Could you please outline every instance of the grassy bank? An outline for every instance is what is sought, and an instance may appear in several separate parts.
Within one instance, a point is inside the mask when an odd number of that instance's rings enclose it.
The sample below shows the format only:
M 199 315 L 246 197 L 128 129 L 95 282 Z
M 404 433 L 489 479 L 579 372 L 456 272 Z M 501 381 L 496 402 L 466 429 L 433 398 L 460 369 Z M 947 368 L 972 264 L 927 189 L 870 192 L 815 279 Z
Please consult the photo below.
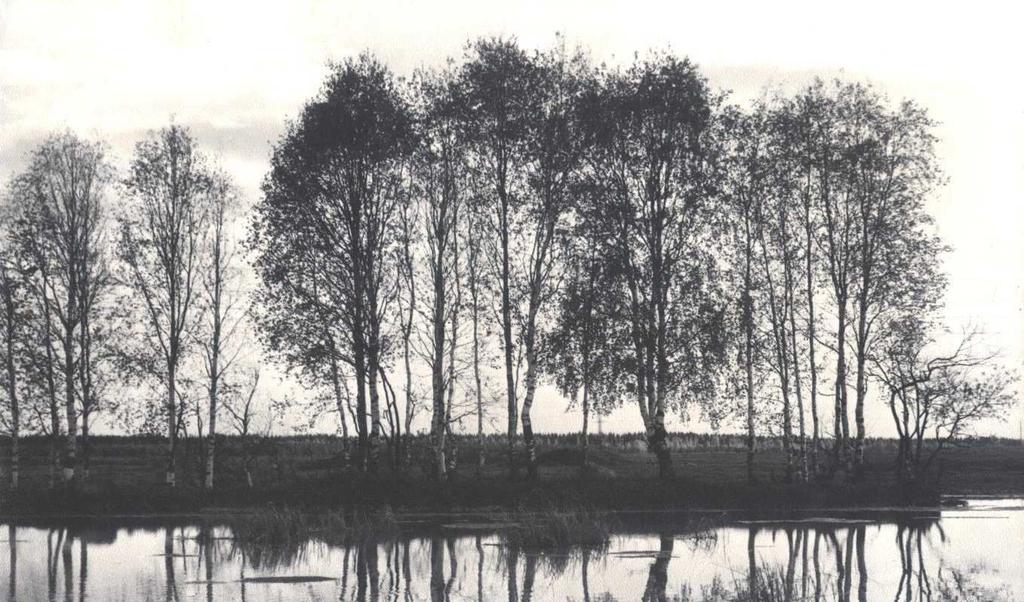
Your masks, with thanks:
M 101 437 L 90 442 L 90 475 L 72 491 L 49 490 L 48 443 L 35 437 L 22 442 L 22 489 L 15 494 L 1 487 L 2 514 L 199 512 L 214 509 L 244 509 L 270 504 L 309 509 L 392 507 L 397 512 L 499 510 L 583 505 L 607 510 L 713 508 L 751 508 L 774 509 L 839 506 L 887 506 L 937 503 L 939 494 L 1024 494 L 1024 448 L 1015 441 L 981 439 L 945 452 L 939 481 L 912 492 L 897 487 L 893 470 L 894 444 L 884 440 L 872 440 L 866 449 L 867 471 L 863 481 L 852 485 L 842 473 L 829 480 L 803 484 L 784 484 L 784 453 L 772 440 L 763 440 L 757 459 L 757 484 L 747 485 L 744 450 L 731 437 L 677 436 L 673 448 L 677 477 L 668 481 L 657 480 L 654 459 L 634 437 L 594 438 L 588 471 L 580 472 L 579 457 L 570 438 L 541 437 L 538 481 L 509 480 L 500 439 L 487 440 L 483 449 L 484 467 L 477 469 L 478 449 L 470 438 L 458 441 L 459 466 L 446 487 L 436 486 L 426 475 L 424 440 L 411 442 L 408 464 L 399 474 L 382 468 L 374 478 L 343 468 L 343 443 L 333 436 L 268 438 L 246 443 L 228 437 L 218 443 L 217 488 L 211 494 L 198 487 L 203 453 L 197 440 L 181 445 L 179 486 L 171 491 L 162 484 L 164 444 L 157 438 Z M 254 487 L 248 489 L 242 468 L 245 451 L 250 453 Z M 0 449 L 0 466 L 7 467 L 6 442 Z

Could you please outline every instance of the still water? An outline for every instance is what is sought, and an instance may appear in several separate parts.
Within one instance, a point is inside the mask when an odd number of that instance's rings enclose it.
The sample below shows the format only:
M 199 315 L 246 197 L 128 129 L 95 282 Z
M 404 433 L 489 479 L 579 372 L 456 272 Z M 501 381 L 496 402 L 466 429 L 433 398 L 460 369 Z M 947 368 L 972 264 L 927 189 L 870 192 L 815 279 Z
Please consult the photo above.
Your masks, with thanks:
M 2 524 L 0 536 L 0 600 L 118 601 L 123 600 L 402 600 L 716 600 L 1024 600 L 1024 501 L 1015 499 L 972 500 L 966 507 L 918 514 L 809 515 L 783 520 L 715 516 L 681 528 L 680 521 L 657 517 L 627 518 L 606 548 L 534 552 L 503 546 L 501 534 L 468 528 L 414 526 L 395 539 L 349 546 L 330 546 L 313 541 L 277 549 L 243 546 L 232 538 L 230 528 L 191 522 L 77 522 L 73 524 Z

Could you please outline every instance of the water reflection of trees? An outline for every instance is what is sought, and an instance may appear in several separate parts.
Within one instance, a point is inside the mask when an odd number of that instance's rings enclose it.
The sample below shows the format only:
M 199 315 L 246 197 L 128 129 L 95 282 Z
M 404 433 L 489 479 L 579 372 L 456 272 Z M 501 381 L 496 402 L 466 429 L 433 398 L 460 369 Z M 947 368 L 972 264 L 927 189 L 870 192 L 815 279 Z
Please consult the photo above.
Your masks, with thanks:
M 766 602 L 806 600 L 822 601 L 861 602 L 877 598 L 881 592 L 871 593 L 866 548 L 867 524 L 850 524 L 846 526 L 820 525 L 796 528 L 765 528 L 750 526 L 747 530 L 747 565 L 745 574 L 728 582 L 720 578 L 697 592 L 683 585 L 682 594 L 671 599 L 714 602 Z M 982 569 L 951 569 L 938 562 L 935 576 L 927 568 L 929 534 L 933 532 L 944 542 L 945 534 L 936 520 L 914 520 L 895 525 L 894 545 L 897 549 L 901 570 L 895 597 L 896 602 L 930 601 L 943 602 L 975 600 L 997 601 L 1011 599 L 1005 589 L 984 588 L 977 581 Z M 762 564 L 756 551 L 759 537 L 785 537 L 785 563 Z M 648 590 L 655 581 L 660 584 L 664 566 L 651 566 Z M 646 592 L 644 599 L 667 600 L 664 590 L 651 594 Z M 830 567 L 825 556 L 831 556 L 833 563 Z
M 845 527 L 829 525 L 767 528 L 751 525 L 747 530 L 747 569 L 744 579 L 736 579 L 731 585 L 719 579 L 703 590 L 700 599 L 691 595 L 690 599 L 770 602 L 797 600 L 838 600 L 844 602 L 867 601 L 869 577 L 865 555 L 866 524 L 852 524 Z M 771 538 L 785 537 L 785 563 L 762 564 L 756 551 L 758 538 L 767 536 Z M 835 563 L 830 567 L 822 557 L 830 553 Z M 857 584 L 856 595 L 854 599 L 854 580 Z M 856 561 L 856 572 L 852 566 Z
M 488 547 L 481 536 L 466 538 L 436 533 L 422 539 L 403 539 L 343 547 L 342 573 L 338 576 L 341 600 L 427 600 L 438 601 L 474 599 L 481 601 L 494 599 L 498 595 L 494 588 L 502 589 L 501 597 L 513 602 L 526 602 L 548 598 L 551 592 L 540 591 L 537 585 L 542 577 L 556 579 L 575 568 L 580 568 L 582 599 L 590 600 L 587 579 L 592 551 L 587 549 L 564 550 L 548 553 L 511 546 Z M 375 567 L 382 561 L 385 573 L 380 573 Z
M 644 576 L 637 597 L 649 602 L 667 600 L 725 602 L 801 600 L 857 602 L 895 596 L 895 601 L 1012 600 L 1008 590 L 984 585 L 992 570 L 982 566 L 946 566 L 939 555 L 947 537 L 935 520 L 907 520 L 881 529 L 869 539 L 876 526 L 856 522 L 789 525 L 751 524 L 744 529 L 738 571 L 714 578 L 709 585 L 687 584 L 688 557 L 714 553 L 712 549 L 679 550 L 680 534 L 660 534 L 657 547 L 643 566 Z M 488 543 L 485 536 L 458 537 L 442 531 L 423 538 L 394 538 L 383 541 L 368 540 L 333 549 L 341 565 L 337 583 L 341 600 L 389 601 L 428 599 L 435 601 L 506 598 L 511 602 L 528 602 L 551 597 L 550 583 L 559 582 L 558 597 L 587 601 L 612 600 L 611 594 L 591 588 L 596 562 L 619 562 L 621 558 L 593 549 L 574 549 L 543 552 Z M 211 601 L 221 599 L 254 599 L 246 579 L 263 570 L 253 560 L 250 548 L 219 534 L 214 528 L 201 527 L 186 537 L 184 530 L 168 528 L 159 533 L 163 570 L 152 583 L 167 601 L 198 597 Z M 96 538 L 113 541 L 109 536 L 73 527 L 46 530 L 46 582 L 49 600 L 84 601 L 90 588 L 90 542 Z M 5 590 L 11 600 L 20 599 L 18 572 L 27 562 L 18 546 L 18 527 L 7 526 L 9 575 Z M 291 554 L 287 563 L 275 565 L 284 575 L 302 559 Z M 260 562 L 268 561 L 264 549 Z

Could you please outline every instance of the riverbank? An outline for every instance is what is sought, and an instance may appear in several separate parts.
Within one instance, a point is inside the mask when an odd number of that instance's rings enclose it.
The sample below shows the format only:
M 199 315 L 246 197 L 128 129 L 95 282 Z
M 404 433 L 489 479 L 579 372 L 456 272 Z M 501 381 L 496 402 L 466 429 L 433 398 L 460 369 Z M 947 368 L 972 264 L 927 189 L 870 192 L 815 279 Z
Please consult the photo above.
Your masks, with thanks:
M 44 440 L 26 447 L 21 491 L 0 490 L 0 515 L 127 515 L 241 512 L 271 504 L 313 510 L 346 507 L 390 507 L 397 513 L 434 513 L 499 512 L 560 507 L 585 507 L 610 511 L 707 509 L 783 511 L 787 509 L 939 506 L 941 495 L 1024 495 L 1024 447 L 1012 441 L 984 441 L 950 449 L 942 456 L 940 478 L 916 489 L 899 488 L 892 469 L 893 451 L 886 441 L 874 441 L 866 450 L 867 468 L 863 480 L 853 484 L 844 473 L 810 483 L 783 483 L 785 455 L 779 448 L 765 444 L 757 456 L 756 484 L 746 483 L 745 456 L 741 448 L 720 444 L 676 449 L 673 454 L 677 477 L 665 481 L 657 478 L 654 460 L 647 452 L 612 439 L 592 445 L 587 471 L 581 471 L 577 450 L 554 438 L 541 445 L 538 480 L 509 479 L 499 445 L 485 447 L 483 468 L 476 466 L 476 448 L 460 448 L 462 462 L 444 487 L 433 483 L 414 459 L 399 474 L 383 468 L 373 477 L 342 468 L 342 445 L 334 438 L 288 438 L 264 440 L 250 459 L 254 486 L 248 487 L 241 468 L 239 442 L 226 441 L 217 467 L 218 485 L 211 493 L 200 488 L 197 470 L 181 470 L 178 487 L 171 489 L 160 483 L 160 441 L 110 437 L 93 442 L 90 476 L 72 489 L 48 488 Z M 197 466 L 200 454 L 184 446 L 180 467 Z M 414 447 L 410 458 L 422 456 Z

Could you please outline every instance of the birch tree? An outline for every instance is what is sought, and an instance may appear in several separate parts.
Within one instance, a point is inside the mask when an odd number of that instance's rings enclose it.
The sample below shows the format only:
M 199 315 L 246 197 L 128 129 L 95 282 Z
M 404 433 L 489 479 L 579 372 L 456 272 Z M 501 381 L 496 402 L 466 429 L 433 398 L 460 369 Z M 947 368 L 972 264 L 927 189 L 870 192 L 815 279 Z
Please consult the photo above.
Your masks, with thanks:
M 441 483 L 447 479 L 446 437 L 451 416 L 451 400 L 455 376 L 455 351 L 458 344 L 459 278 L 459 265 L 462 260 L 459 252 L 460 218 L 464 206 L 466 171 L 458 109 L 453 98 L 452 79 L 448 73 L 433 74 L 423 73 L 420 77 L 419 88 L 421 108 L 419 149 L 413 160 L 413 188 L 422 218 L 423 248 L 427 286 L 423 287 L 423 300 L 429 334 L 424 357 L 431 373 L 431 415 L 430 434 L 434 460 L 434 476 Z
M 351 366 L 355 382 L 356 420 L 362 466 L 374 470 L 381 431 L 380 382 L 388 315 L 401 275 L 390 260 L 398 240 L 397 222 L 403 197 L 405 168 L 412 145 L 413 125 L 410 109 L 391 73 L 374 57 L 366 55 L 334 66 L 320 95 L 310 101 L 276 146 L 250 231 L 250 244 L 256 254 L 256 265 L 261 288 L 281 301 L 285 310 L 303 303 L 316 304 L 316 314 L 339 326 L 332 332 L 345 334 L 342 356 Z M 310 259 L 316 273 L 304 282 L 293 283 L 282 265 L 299 265 Z
M 146 352 L 155 359 L 140 364 L 142 370 L 162 384 L 165 396 L 162 406 L 167 432 L 166 484 L 170 487 L 176 486 L 176 452 L 179 429 L 179 370 L 187 356 L 199 315 L 199 298 L 202 286 L 202 256 L 209 216 L 209 200 L 213 191 L 213 179 L 207 160 L 197 147 L 189 131 L 181 126 L 172 125 L 150 135 L 147 139 L 137 144 L 126 183 L 129 201 L 120 217 L 119 257 L 123 265 L 123 281 L 136 295 L 138 312 L 145 326 L 141 330 Z
M 209 490 L 214 487 L 214 473 L 216 450 L 217 418 L 220 407 L 220 393 L 225 376 L 243 351 L 244 341 L 239 339 L 244 334 L 246 310 L 240 286 L 235 243 L 233 239 L 233 228 L 239 207 L 237 194 L 226 174 L 212 171 L 207 211 L 209 230 L 204 254 L 200 301 L 203 319 L 197 333 L 197 341 L 203 353 L 203 366 L 207 382 L 208 414 L 204 486 Z
M 525 274 L 526 307 L 521 326 L 522 345 L 526 367 L 524 392 L 521 415 L 528 477 L 537 477 L 536 453 L 531 414 L 540 375 L 541 330 L 546 314 L 551 313 L 551 301 L 557 293 L 563 267 L 564 238 L 568 229 L 567 221 L 577 189 L 583 149 L 580 99 L 590 73 L 585 56 L 579 52 L 571 53 L 562 47 L 536 57 L 538 108 L 527 131 L 528 175 L 528 196 L 525 206 L 525 236 L 529 249 Z
M 942 450 L 956 440 L 969 434 L 974 426 L 983 420 L 1004 420 L 1016 403 L 1014 391 L 1019 381 L 1016 374 L 1001 367 L 996 354 L 982 349 L 978 329 L 965 330 L 951 348 L 940 341 L 941 331 L 925 312 L 924 317 L 919 313 L 904 315 L 886 322 L 886 335 L 879 345 L 879 351 L 870 358 L 872 374 L 884 388 L 888 408 L 898 435 L 897 472 L 900 483 L 917 484 L 925 477 Z
M 846 154 L 855 202 L 853 214 L 856 242 L 854 300 L 854 346 L 856 365 L 855 441 L 852 459 L 856 476 L 863 472 L 865 427 L 864 412 L 868 391 L 868 359 L 877 338 L 876 324 L 894 311 L 900 312 L 904 300 L 916 298 L 905 289 L 919 285 L 913 276 L 907 278 L 907 269 L 918 275 L 926 272 L 921 266 L 937 265 L 942 246 L 932 232 L 932 220 L 923 205 L 942 179 L 934 153 L 934 123 L 923 109 L 911 102 L 904 102 L 894 109 L 888 108 L 883 97 L 869 87 L 848 88 L 849 101 L 856 109 L 853 126 L 856 136 Z
M 96 369 L 93 347 L 101 301 L 110 284 L 106 260 L 106 231 L 107 195 L 115 174 L 105 159 L 104 145 L 81 140 L 69 132 L 49 137 L 32 153 L 27 170 L 15 180 L 15 195 L 25 204 L 20 214 L 20 241 L 38 272 L 33 285 L 42 306 L 43 338 L 46 348 L 46 366 L 48 393 L 56 400 L 57 374 L 63 387 L 64 414 L 66 419 L 63 471 L 65 483 L 73 482 L 79 462 L 78 441 L 82 421 L 95 407 L 96 397 L 93 385 Z
M 672 463 L 665 425 L 666 411 L 681 408 L 689 401 L 707 401 L 714 397 L 725 354 L 725 319 L 723 294 L 708 250 L 716 236 L 712 199 L 717 192 L 716 141 L 712 126 L 717 102 L 691 62 L 665 54 L 656 54 L 647 59 L 639 59 L 625 71 L 609 73 L 589 122 L 595 142 L 588 151 L 594 158 L 590 172 L 604 190 L 604 214 L 617 251 L 615 258 L 621 288 L 615 293 L 627 300 L 632 352 L 628 365 L 649 448 L 657 457 L 661 478 L 672 476 Z
M 30 301 L 25 281 L 31 269 L 18 255 L 17 250 L 11 243 L 9 232 L 0 231 L 0 369 L 3 375 L 3 395 L 0 407 L 0 422 L 10 439 L 8 477 L 11 490 L 19 489 L 20 467 L 20 439 L 25 422 L 21 397 L 26 388 L 24 350 L 32 344 L 28 338 L 31 315 Z

